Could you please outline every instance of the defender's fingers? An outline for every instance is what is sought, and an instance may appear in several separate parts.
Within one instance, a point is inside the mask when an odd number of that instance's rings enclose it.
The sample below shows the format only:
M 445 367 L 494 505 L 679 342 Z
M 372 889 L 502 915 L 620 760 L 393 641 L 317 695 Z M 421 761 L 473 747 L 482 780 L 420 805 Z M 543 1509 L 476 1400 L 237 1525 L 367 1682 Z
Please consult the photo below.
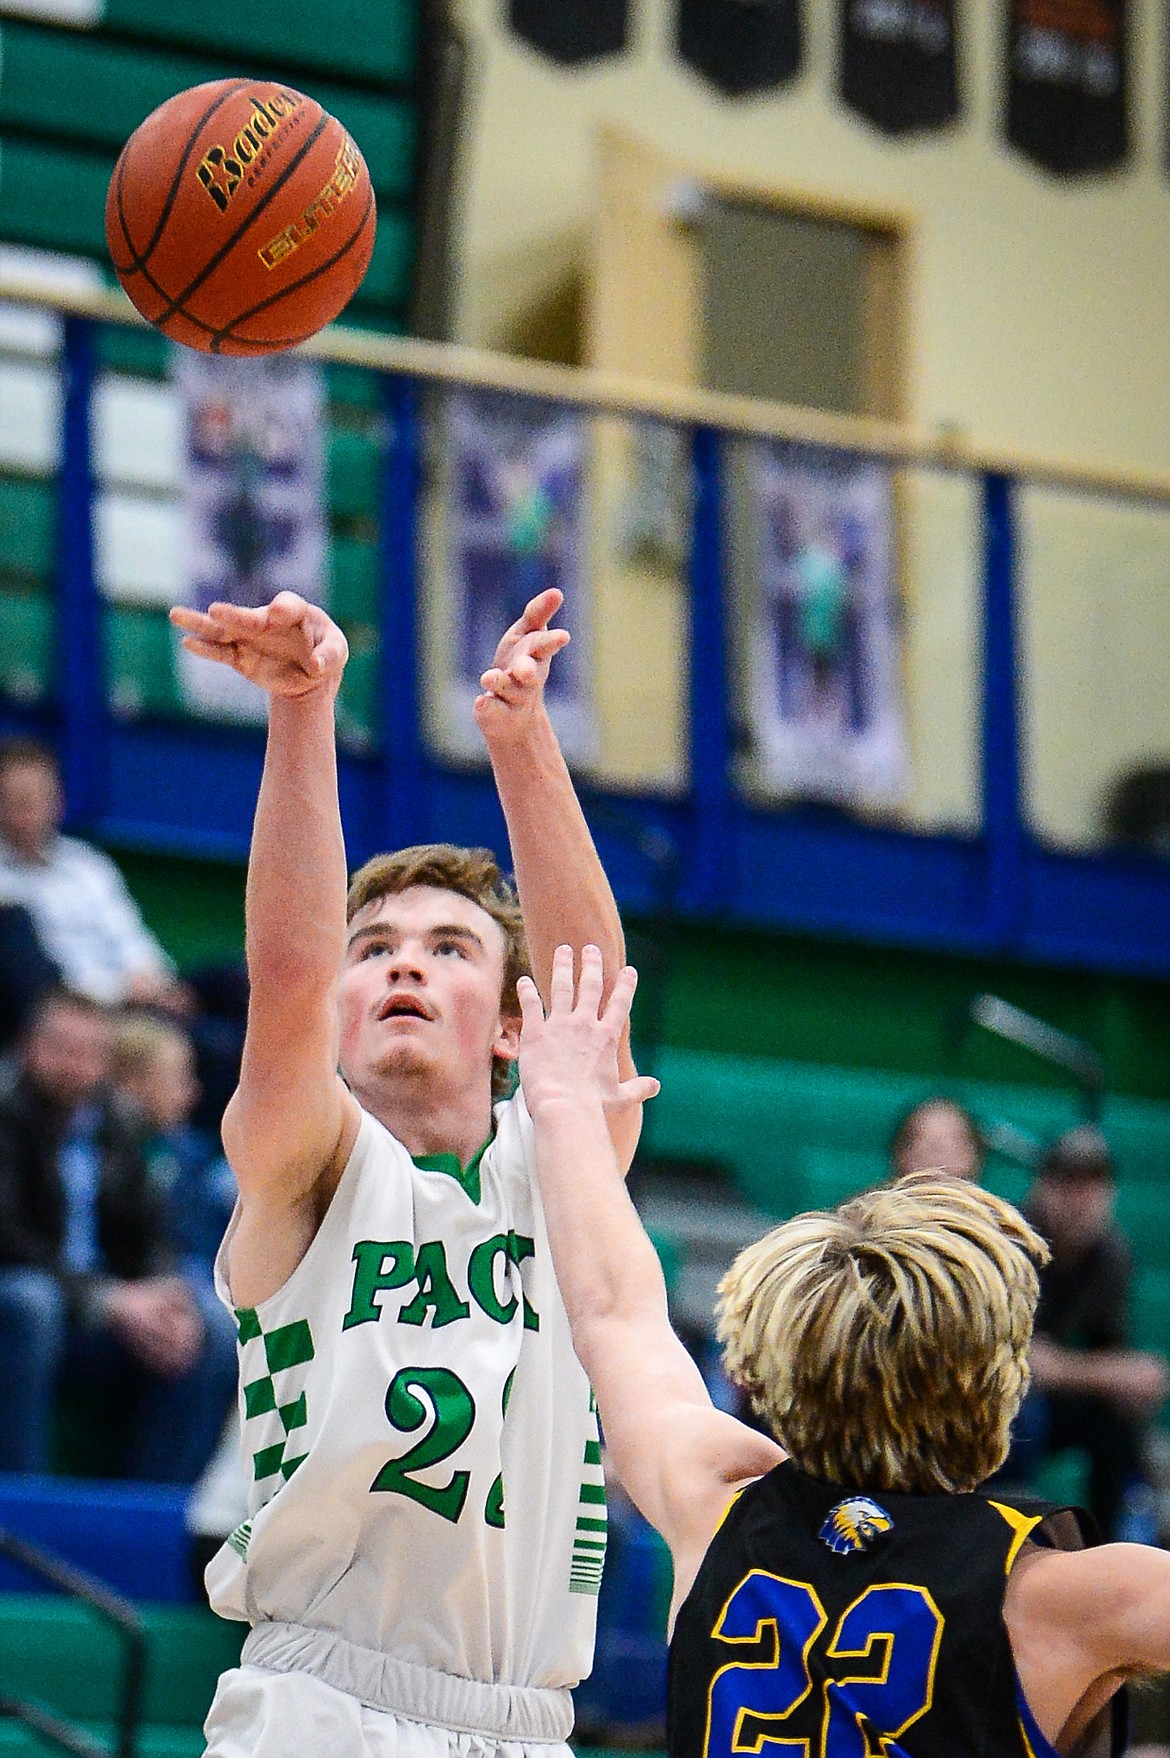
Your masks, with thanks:
M 307 600 L 295 593 L 288 590 L 281 590 L 270 602 L 266 608 L 267 618 L 270 623 L 283 627 L 290 628 L 305 620 L 306 613 L 311 608 Z
M 634 966 L 626 965 L 618 972 L 602 1015 L 603 1023 L 618 1033 L 624 1029 L 630 1015 L 634 995 L 638 981 L 638 974 Z
M 581 967 L 578 985 L 578 1008 L 592 1019 L 598 1019 L 604 980 L 604 967 L 600 950 L 596 945 L 586 944 L 581 951 Z
M 570 945 L 562 944 L 555 949 L 550 987 L 549 1016 L 555 1012 L 566 1013 L 572 1010 L 574 989 L 574 958 L 573 949 Z

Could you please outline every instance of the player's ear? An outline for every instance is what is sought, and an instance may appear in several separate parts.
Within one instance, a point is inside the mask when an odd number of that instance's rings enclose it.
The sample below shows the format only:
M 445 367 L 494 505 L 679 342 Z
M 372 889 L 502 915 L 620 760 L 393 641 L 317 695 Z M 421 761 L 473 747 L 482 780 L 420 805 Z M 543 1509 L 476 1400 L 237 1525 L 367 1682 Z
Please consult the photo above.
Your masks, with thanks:
M 507 1061 L 514 1061 L 519 1055 L 522 1020 L 519 1015 L 509 1015 L 501 1014 L 497 1035 L 492 1047 L 494 1056 Z

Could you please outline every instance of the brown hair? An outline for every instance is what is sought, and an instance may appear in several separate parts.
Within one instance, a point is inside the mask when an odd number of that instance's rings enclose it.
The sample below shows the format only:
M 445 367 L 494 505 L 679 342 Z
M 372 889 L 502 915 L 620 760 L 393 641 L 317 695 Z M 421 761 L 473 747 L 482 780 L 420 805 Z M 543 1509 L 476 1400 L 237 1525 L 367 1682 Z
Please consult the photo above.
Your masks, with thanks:
M 918 1175 L 863 1193 L 834 1210 L 797 1216 L 739 1255 L 719 1287 L 718 1330 L 730 1376 L 745 1389 L 798 1466 L 821 1479 L 859 1489 L 926 1493 L 969 1491 L 990 1476 L 1007 1455 L 1010 1427 L 1028 1384 L 1027 1354 L 1038 1293 L 1037 1267 L 1048 1260 L 1047 1246 L 1013 1207 L 969 1182 L 934 1174 Z
M 353 875 L 347 899 L 347 922 L 352 922 L 357 913 L 373 902 L 419 885 L 448 890 L 480 906 L 501 928 L 506 948 L 500 1006 L 503 1016 L 517 1019 L 521 1013 L 516 989 L 520 976 L 531 973 L 522 917 L 515 887 L 502 871 L 490 850 L 441 843 L 412 846 L 392 854 L 374 856 Z M 511 1086 L 511 1065 L 498 1060 L 492 1074 L 492 1095 L 495 1100 L 505 1095 Z

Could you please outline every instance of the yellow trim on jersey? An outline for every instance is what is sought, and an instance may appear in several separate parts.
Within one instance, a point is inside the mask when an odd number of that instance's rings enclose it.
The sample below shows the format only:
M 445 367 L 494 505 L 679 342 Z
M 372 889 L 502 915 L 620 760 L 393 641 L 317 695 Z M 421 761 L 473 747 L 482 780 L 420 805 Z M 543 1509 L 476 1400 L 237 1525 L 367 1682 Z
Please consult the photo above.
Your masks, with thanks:
M 1014 1536 L 1005 1560 L 1005 1575 L 1009 1574 L 1021 1548 L 1034 1528 L 1041 1523 L 1044 1515 L 1030 1516 L 990 1498 L 988 1505 L 999 1512 L 1013 1532 Z
M 747 1488 L 759 1479 L 754 1479 L 742 1485 L 733 1493 L 719 1518 L 715 1529 L 712 1538 L 720 1531 L 738 1500 Z

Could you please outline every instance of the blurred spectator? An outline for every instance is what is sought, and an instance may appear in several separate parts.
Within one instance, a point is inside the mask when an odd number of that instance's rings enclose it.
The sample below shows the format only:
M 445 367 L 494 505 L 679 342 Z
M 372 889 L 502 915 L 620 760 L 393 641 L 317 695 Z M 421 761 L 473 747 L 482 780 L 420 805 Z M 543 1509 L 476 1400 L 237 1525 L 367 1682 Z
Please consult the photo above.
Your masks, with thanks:
M 28 1020 L 12 1077 L 0 1094 L 0 1382 L 6 1407 L 0 1430 L 0 1469 L 43 1472 L 52 1460 L 54 1398 L 61 1387 L 82 1403 L 120 1471 L 152 1481 L 189 1482 L 198 1475 L 216 1442 L 235 1387 L 235 1350 L 224 1346 L 223 1329 L 208 1330 L 193 1286 L 174 1271 L 161 1201 L 152 1190 L 138 1138 L 107 1093 L 113 1047 L 111 1022 L 102 1007 L 86 996 L 56 989 L 39 998 Z
M 214 1260 L 235 1204 L 236 1184 L 229 1165 L 213 1139 L 190 1122 L 200 1093 L 193 1043 L 185 1030 L 174 1021 L 145 1014 L 128 1014 L 116 1025 L 114 1042 L 114 1086 L 126 1113 L 142 1131 L 142 1145 L 152 1186 L 165 1202 L 170 1237 L 185 1276 L 212 1291 Z M 234 1325 L 219 1301 L 214 1299 L 208 1322 L 225 1321 L 234 1338 Z
M 944 1095 L 932 1095 L 917 1104 L 899 1120 L 891 1136 L 889 1152 L 893 1176 L 900 1177 L 915 1172 L 937 1169 L 962 1178 L 978 1181 L 982 1171 L 984 1152 L 982 1140 L 974 1117 L 957 1101 Z
M 25 906 L 44 950 L 69 988 L 105 1004 L 150 1003 L 186 1014 L 194 1006 L 192 993 L 178 980 L 173 965 L 144 922 L 113 860 L 88 843 L 59 833 L 65 806 L 56 760 L 49 748 L 24 738 L 0 741 L 0 900 Z
M 1024 1208 L 1052 1249 L 1052 1261 L 1041 1273 L 1041 1290 L 1031 1362 L 1033 1383 L 1017 1422 L 1008 1474 L 1028 1476 L 1046 1456 L 1071 1447 L 1083 1448 L 1089 1458 L 1089 1505 L 1106 1537 L 1156 1541 L 1152 1492 L 1144 1470 L 1144 1436 L 1170 1388 L 1166 1364 L 1160 1355 L 1131 1348 L 1129 1306 L 1131 1266 L 1130 1246 L 1113 1220 L 1115 1189 L 1111 1154 L 1100 1130 L 1087 1124 L 1064 1134 L 1048 1147 Z
M 0 948 L 0 1050 L 9 1043 L 31 1001 L 53 982 L 105 1004 L 151 1006 L 188 1023 L 198 1052 L 203 1098 L 200 1122 L 215 1131 L 238 1077 L 247 1007 L 247 983 L 242 961 L 195 973 L 190 982 L 180 979 L 172 962 L 146 925 L 114 861 L 90 843 L 60 834 L 65 802 L 53 752 L 32 739 L 14 738 L 0 741 L 0 907 Z M 37 944 L 30 942 L 30 921 Z

